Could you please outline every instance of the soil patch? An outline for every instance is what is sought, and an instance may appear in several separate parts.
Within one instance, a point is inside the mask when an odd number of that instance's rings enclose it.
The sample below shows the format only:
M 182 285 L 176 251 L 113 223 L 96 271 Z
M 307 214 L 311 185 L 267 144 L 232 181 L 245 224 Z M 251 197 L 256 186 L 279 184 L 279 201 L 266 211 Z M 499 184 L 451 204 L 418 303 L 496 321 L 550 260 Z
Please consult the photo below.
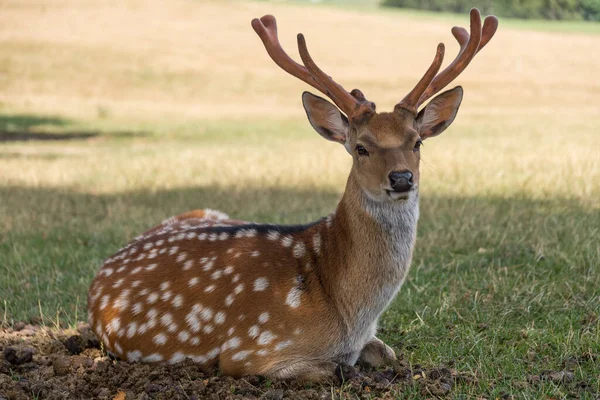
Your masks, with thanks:
M 449 394 L 456 380 L 473 379 L 468 376 L 444 367 L 426 370 L 416 366 L 411 367 L 401 362 L 379 370 L 363 370 L 359 367 L 341 366 L 337 372 L 337 377 L 324 384 L 305 383 L 292 381 L 273 381 L 257 376 L 249 376 L 239 379 L 219 375 L 217 371 L 205 371 L 189 359 L 173 366 L 159 366 L 131 363 L 109 358 L 101 349 L 99 342 L 86 325 L 82 324 L 75 330 L 71 329 L 61 330 L 17 323 L 11 328 L 0 330 L 0 399 L 115 399 L 247 399 L 258 398 L 275 400 L 287 398 L 300 399 L 357 398 L 391 398 L 411 387 L 427 395 L 443 396 Z

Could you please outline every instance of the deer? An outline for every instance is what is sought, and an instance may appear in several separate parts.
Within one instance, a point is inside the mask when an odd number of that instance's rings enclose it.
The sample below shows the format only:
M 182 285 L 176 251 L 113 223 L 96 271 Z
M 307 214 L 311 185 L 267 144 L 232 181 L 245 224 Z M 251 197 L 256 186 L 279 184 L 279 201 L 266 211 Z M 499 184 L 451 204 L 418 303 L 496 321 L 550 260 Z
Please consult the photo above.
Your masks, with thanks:
M 317 66 L 309 54 L 304 36 L 298 33 L 297 40 L 302 65 L 296 62 L 284 51 L 279 41 L 275 16 L 267 15 L 251 23 L 270 57 L 280 68 L 327 96 L 332 102 L 305 91 L 301 97 L 310 125 L 325 139 L 342 144 L 353 160 L 342 198 L 333 213 L 310 224 L 289 226 L 236 221 L 218 210 L 200 209 L 170 218 L 142 234 L 106 260 L 90 286 L 88 297 L 88 321 L 108 352 L 121 360 L 170 365 L 189 359 L 210 370 L 216 368 L 228 376 L 260 375 L 275 379 L 324 380 L 332 378 L 340 365 L 382 366 L 396 361 L 396 352 L 377 337 L 378 320 L 395 297 L 407 276 L 413 253 L 419 216 L 420 156 L 422 141 L 440 135 L 455 119 L 464 94 L 461 85 L 433 97 L 457 77 L 492 38 L 498 26 L 497 17 L 489 16 L 482 22 L 478 9 L 470 10 L 470 32 L 459 26 L 451 30 L 460 47 L 457 57 L 440 72 L 445 50 L 440 42 L 431 65 L 410 92 L 389 112 L 379 112 L 358 88 L 349 92 Z

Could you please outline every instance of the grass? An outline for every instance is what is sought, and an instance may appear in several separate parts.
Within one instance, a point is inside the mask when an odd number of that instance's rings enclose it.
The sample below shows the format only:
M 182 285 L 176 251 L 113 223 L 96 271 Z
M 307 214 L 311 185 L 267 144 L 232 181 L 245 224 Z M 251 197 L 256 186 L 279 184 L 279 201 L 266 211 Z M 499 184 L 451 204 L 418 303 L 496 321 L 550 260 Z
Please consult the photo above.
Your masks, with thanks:
M 6 3 L 0 18 L 0 306 L 4 324 L 40 315 L 47 325 L 73 324 L 85 318 L 86 290 L 103 259 L 138 233 L 172 215 L 196 208 L 218 208 L 240 219 L 286 223 L 306 222 L 332 211 L 342 192 L 350 161 L 342 148 L 319 138 L 306 121 L 298 101 L 304 86 L 275 69 L 249 27 L 249 18 L 267 13 L 278 15 L 283 45 L 291 49 L 294 33 L 303 29 L 316 60 L 342 83 L 358 86 L 385 111 L 402 97 L 428 65 L 436 42 L 451 42 L 447 20 L 434 18 L 413 19 L 413 14 L 399 11 L 362 13 L 334 8 L 248 2 L 101 2 L 87 4 L 66 0 L 46 6 L 33 0 Z M 442 364 L 473 373 L 475 382 L 458 384 L 451 393 L 458 398 L 512 394 L 519 398 L 587 396 L 600 392 L 599 332 L 600 296 L 600 199 L 600 166 L 598 138 L 600 89 L 593 77 L 600 65 L 597 36 L 581 33 L 568 35 L 528 30 L 525 22 L 518 30 L 502 25 L 497 37 L 457 81 L 465 87 L 465 100 L 456 122 L 444 135 L 424 143 L 422 168 L 422 214 L 413 268 L 401 292 L 381 322 L 382 336 L 410 363 L 431 366 Z M 545 370 L 574 370 L 575 382 L 568 385 L 526 379 Z M 64 15 L 78 16 L 64 25 Z M 229 16 L 226 29 L 221 15 Z

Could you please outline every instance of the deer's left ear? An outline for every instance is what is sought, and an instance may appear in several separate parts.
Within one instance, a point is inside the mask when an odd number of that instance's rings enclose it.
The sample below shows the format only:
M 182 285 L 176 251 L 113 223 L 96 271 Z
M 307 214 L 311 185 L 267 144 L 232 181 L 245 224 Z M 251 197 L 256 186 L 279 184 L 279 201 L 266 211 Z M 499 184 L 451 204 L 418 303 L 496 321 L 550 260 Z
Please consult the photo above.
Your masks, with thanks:
M 347 141 L 349 126 L 348 119 L 339 111 L 337 107 L 321 97 L 314 95 L 308 92 L 304 92 L 302 96 L 303 104 L 309 120 L 314 129 L 323 137 L 328 140 L 337 142 L 345 145 Z
M 462 87 L 458 86 L 455 88 L 440 94 L 430 101 L 423 110 L 418 113 L 417 120 L 418 131 L 422 139 L 436 136 L 440 134 L 454 121 L 463 97 L 463 91 Z

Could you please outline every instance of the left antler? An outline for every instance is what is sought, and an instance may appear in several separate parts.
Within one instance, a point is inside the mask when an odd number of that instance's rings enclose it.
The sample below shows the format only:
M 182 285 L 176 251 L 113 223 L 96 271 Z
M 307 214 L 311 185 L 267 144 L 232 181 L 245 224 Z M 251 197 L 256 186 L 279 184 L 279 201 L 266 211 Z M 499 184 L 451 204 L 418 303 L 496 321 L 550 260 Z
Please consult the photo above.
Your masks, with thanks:
M 436 55 L 430 67 L 425 74 L 409 94 L 404 97 L 396 106 L 396 108 L 403 108 L 415 113 L 424 102 L 445 87 L 457 77 L 467 66 L 478 52 L 489 42 L 497 30 L 498 24 L 498 19 L 494 16 L 490 16 L 486 17 L 482 28 L 480 12 L 474 7 L 470 12 L 470 35 L 463 27 L 452 27 L 452 33 L 460 45 L 460 50 L 454 61 L 440 73 L 437 74 L 442 63 L 444 54 L 444 45 L 440 43 L 437 49 Z
M 374 113 L 375 105 L 365 99 L 364 95 L 357 88 L 350 93 L 318 67 L 309 54 L 304 36 L 299 33 L 297 38 L 300 55 L 304 66 L 297 63 L 284 51 L 278 39 L 276 19 L 269 14 L 261 18 L 252 20 L 252 27 L 261 39 L 269 55 L 277 65 L 290 74 L 309 84 L 327 96 L 350 118 L 360 118 Z

